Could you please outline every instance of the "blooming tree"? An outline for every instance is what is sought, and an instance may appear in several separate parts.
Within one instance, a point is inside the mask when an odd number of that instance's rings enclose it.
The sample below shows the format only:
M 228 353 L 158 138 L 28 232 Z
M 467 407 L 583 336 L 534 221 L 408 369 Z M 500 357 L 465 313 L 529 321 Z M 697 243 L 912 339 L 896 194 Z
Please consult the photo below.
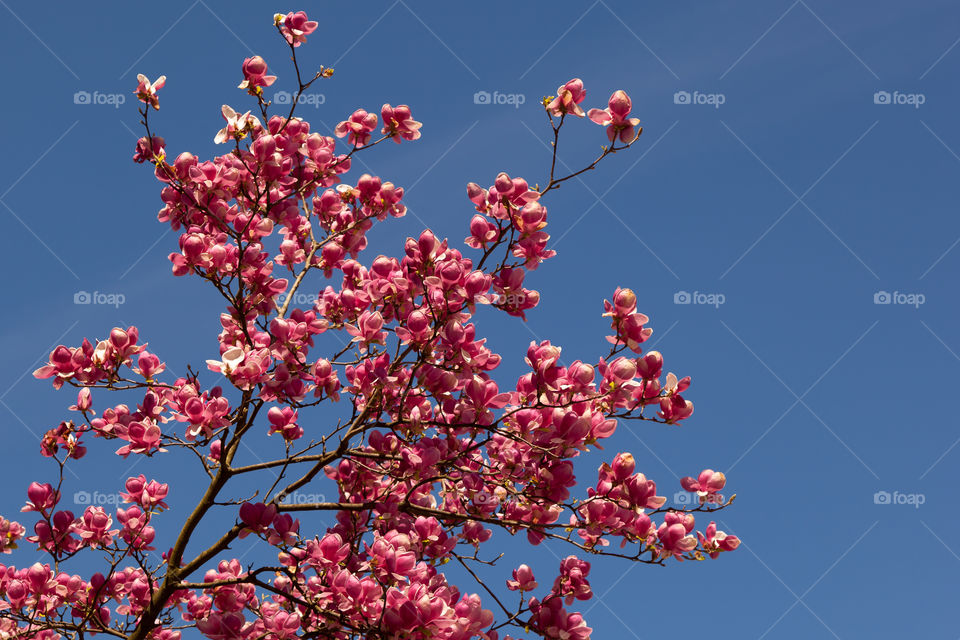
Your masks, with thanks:
M 403 188 L 368 174 L 347 180 L 353 156 L 384 142 L 409 143 L 422 136 L 409 106 L 384 104 L 379 114 L 358 109 L 335 127 L 333 138 L 313 131 L 295 112 L 301 94 L 333 69 L 304 76 L 296 54 L 318 25 L 301 12 L 275 16 L 274 23 L 291 54 L 297 89 L 286 112 L 278 115 L 262 91 L 276 81 L 259 55 L 243 61 L 241 85 L 257 104 L 250 112 L 222 106 L 225 125 L 214 137 L 227 151 L 209 161 L 184 151 L 171 162 L 148 120 L 166 80 L 140 77 L 136 92 L 146 133 L 137 143 L 134 161 L 154 165 L 164 205 L 158 219 L 179 232 L 179 251 L 169 254 L 174 275 L 202 278 L 225 300 L 218 357 L 206 363 L 227 382 L 222 386 L 204 386 L 195 370 L 174 380 L 134 327 L 113 329 L 105 339 L 56 348 L 34 376 L 77 388 L 76 417 L 46 432 L 40 449 L 60 470 L 54 482 L 33 482 L 25 490 L 31 527 L 0 517 L 0 550 L 6 553 L 27 542 L 47 559 L 22 568 L 0 564 L 0 638 L 79 638 L 96 634 L 139 640 L 176 640 L 189 627 L 212 639 L 365 638 L 509 638 L 511 634 L 582 640 L 592 633 L 583 617 L 567 608 L 591 598 L 590 554 L 654 564 L 716 556 L 740 544 L 711 523 L 697 532 L 694 515 L 726 507 L 724 474 L 708 469 L 681 482 L 692 498 L 686 508 L 670 508 L 627 452 L 601 463 L 596 478 L 577 483 L 573 459 L 596 448 L 627 419 L 676 425 L 690 416 L 689 380 L 664 371 L 661 353 L 641 349 L 652 333 L 631 289 L 618 288 L 602 308 L 610 326 L 609 352 L 598 360 L 565 362 L 551 342 L 531 343 L 525 357 L 530 370 L 506 388 L 490 377 L 501 362 L 471 320 L 482 305 L 521 319 L 539 303 L 539 293 L 525 286 L 526 275 L 556 254 L 548 247 L 546 195 L 637 140 L 641 132 L 625 91 L 614 91 L 605 109 L 582 110 L 586 94 L 580 79 L 570 80 L 542 102 L 553 134 L 553 163 L 542 187 L 500 172 L 487 189 L 470 182 L 466 193 L 474 209 L 464 252 L 427 230 L 405 242 L 402 256 L 360 261 L 372 226 L 404 215 Z M 209 481 L 195 506 L 175 502 L 163 480 L 128 477 L 115 512 L 91 505 L 78 514 L 60 506 L 66 465 L 81 467 L 89 437 L 116 441 L 118 456 L 178 456 L 169 469 L 194 464 Z M 583 169 L 567 176 L 555 173 L 561 128 L 584 116 L 605 127 L 609 145 Z M 529 566 L 504 567 L 489 542 L 500 540 L 568 548 L 556 573 L 539 581 Z M 277 452 L 266 461 L 241 462 L 240 444 L 259 429 L 276 436 Z M 310 309 L 291 305 L 312 271 L 326 280 Z M 330 512 L 337 523 L 322 532 L 301 530 L 297 512 Z M 336 501 L 289 501 L 288 496 L 323 483 L 336 487 Z M 262 560 L 243 565 L 233 549 L 260 543 Z M 109 390 L 136 395 L 136 407 L 107 403 Z M 316 347 L 325 332 L 341 338 L 338 346 L 321 355 Z M 79 561 L 98 564 L 93 574 L 70 573 Z M 329 406 L 322 421 L 307 417 L 317 405 Z M 161 539 L 170 546 L 158 556 L 150 553 Z M 240 492 L 252 482 L 261 488 L 251 497 Z

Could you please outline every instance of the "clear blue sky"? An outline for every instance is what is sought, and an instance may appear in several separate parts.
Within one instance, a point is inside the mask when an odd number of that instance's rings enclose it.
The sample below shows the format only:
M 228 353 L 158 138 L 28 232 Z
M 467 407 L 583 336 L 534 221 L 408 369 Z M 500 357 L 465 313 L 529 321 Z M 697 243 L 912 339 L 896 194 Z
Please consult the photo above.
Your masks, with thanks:
M 307 67 L 335 66 L 335 78 L 317 85 L 324 103 L 302 111 L 318 130 L 328 130 L 356 108 L 408 102 L 424 127 L 420 142 L 366 153 L 356 167 L 406 187 L 410 215 L 375 232 L 369 254 L 399 255 L 403 239 L 426 225 L 460 243 L 473 213 L 463 187 L 470 180 L 489 186 L 499 170 L 542 182 L 548 165 L 547 128 L 537 100 L 573 76 L 585 80 L 588 106 L 602 106 L 616 87 L 629 91 L 645 132 L 635 148 L 563 187 L 547 201 L 557 256 L 528 280 L 543 299 L 526 324 L 484 316 L 479 324 L 505 359 L 500 381 L 514 380 L 530 339 L 552 339 L 570 359 L 594 359 L 605 352 L 601 302 L 618 285 L 634 287 L 669 370 L 692 377 L 696 414 L 681 428 L 623 425 L 606 451 L 629 450 L 671 500 L 679 477 L 710 467 L 725 471 L 738 504 L 721 514 L 722 527 L 745 540 L 741 550 L 712 562 L 652 567 L 595 562 L 595 600 L 584 607 L 597 638 L 656 638 L 668 633 L 725 638 L 952 638 L 958 635 L 954 601 L 960 581 L 955 476 L 960 457 L 955 403 L 960 347 L 956 277 L 960 262 L 958 243 L 960 9 L 947 0 L 645 3 L 385 2 L 234 5 L 212 2 L 53 4 L 0 0 L 0 50 L 5 64 L 0 207 L 7 242 L 1 255 L 7 303 L 1 333 L 0 423 L 4 429 L 2 514 L 17 515 L 28 480 L 54 471 L 39 461 L 37 435 L 66 417 L 74 394 L 57 393 L 28 376 L 54 345 L 103 336 L 115 325 L 134 325 L 175 372 L 215 356 L 218 305 L 196 279 L 173 279 L 167 257 L 177 238 L 156 221 L 160 190 L 149 169 L 129 161 L 139 132 L 132 96 L 136 73 L 168 76 L 155 126 L 173 155 L 185 149 L 209 158 L 223 101 L 239 108 L 249 100 L 237 87 L 243 57 L 263 54 L 283 87 L 292 77 L 271 21 L 274 11 L 305 9 L 322 27 L 300 51 Z M 112 491 L 129 466 L 98 442 L 67 490 Z M 605 142 L 600 128 L 585 121 L 572 127 L 561 159 L 577 167 Z M 78 291 L 123 294 L 123 306 L 73 304 Z M 479 91 L 524 95 L 525 105 L 474 103 Z M 677 292 L 723 295 L 723 305 L 674 304 Z M 557 561 L 540 549 L 534 556 L 544 582 Z M 895 500 L 921 494 L 923 505 L 875 503 L 884 490 Z M 131 471 L 159 475 L 161 460 L 150 460 Z M 513 565 L 527 558 L 521 547 L 504 547 Z M 583 478 L 591 478 L 602 457 L 592 457 Z M 874 304 L 878 291 L 891 293 L 891 304 Z M 89 92 L 92 104 L 75 104 L 76 92 Z

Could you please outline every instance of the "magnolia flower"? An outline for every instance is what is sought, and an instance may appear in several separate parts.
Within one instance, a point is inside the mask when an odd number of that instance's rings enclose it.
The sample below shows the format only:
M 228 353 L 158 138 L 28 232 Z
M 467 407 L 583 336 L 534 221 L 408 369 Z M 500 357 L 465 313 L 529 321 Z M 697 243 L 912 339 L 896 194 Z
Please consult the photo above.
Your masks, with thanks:
M 147 77 L 142 74 L 138 74 L 137 78 L 139 83 L 135 92 L 136 96 L 140 101 L 150 105 L 156 110 L 160 109 L 156 92 L 165 85 L 166 77 L 161 75 L 155 82 L 151 83 Z
M 618 136 L 622 143 L 631 144 L 642 132 L 642 126 L 638 131 L 637 126 L 640 122 L 638 118 L 628 118 L 632 106 L 632 102 L 628 95 L 622 90 L 617 90 L 611 96 L 608 103 L 608 108 L 604 110 L 596 109 L 591 109 L 587 115 L 593 122 L 603 125 L 609 125 L 606 132 L 610 141 L 614 143 Z
M 258 93 L 260 87 L 270 86 L 275 82 L 276 76 L 267 76 L 267 64 L 263 58 L 259 56 L 254 56 L 243 61 L 242 70 L 245 78 L 237 87 L 241 89 L 247 89 L 254 94 Z
M 213 141 L 218 144 L 225 142 L 231 138 L 241 139 L 245 137 L 247 133 L 257 128 L 262 126 L 259 120 L 248 111 L 239 116 L 229 105 L 223 105 L 221 110 L 223 117 L 226 121 L 227 125 L 217 133 Z
M 585 98 L 585 91 L 583 87 L 583 82 L 578 78 L 574 78 L 557 89 L 557 96 L 545 105 L 547 110 L 550 115 L 558 117 L 566 113 L 571 113 L 579 117 L 583 117 L 584 113 L 579 105 Z
M 299 47 L 302 43 L 306 42 L 306 36 L 316 30 L 318 26 L 318 22 L 309 20 L 305 12 L 300 11 L 296 12 L 291 12 L 285 15 L 281 14 L 275 14 L 274 19 L 275 24 L 279 27 L 282 34 L 289 44 L 294 47 Z
M 213 371 L 220 372 L 228 375 L 234 371 L 243 362 L 245 355 L 244 350 L 240 347 L 231 347 L 224 352 L 221 357 L 222 361 L 211 360 L 207 360 L 208 367 Z

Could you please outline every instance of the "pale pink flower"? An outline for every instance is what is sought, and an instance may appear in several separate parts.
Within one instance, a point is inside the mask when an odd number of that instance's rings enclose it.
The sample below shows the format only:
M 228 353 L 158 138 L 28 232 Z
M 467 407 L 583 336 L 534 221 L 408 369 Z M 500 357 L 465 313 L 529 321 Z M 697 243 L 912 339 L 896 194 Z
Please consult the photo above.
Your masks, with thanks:
M 162 75 L 155 81 L 152 84 L 147 77 L 142 74 L 138 74 L 137 78 L 139 83 L 135 92 L 138 100 L 153 107 L 155 110 L 159 110 L 157 91 L 165 85 L 166 77 Z

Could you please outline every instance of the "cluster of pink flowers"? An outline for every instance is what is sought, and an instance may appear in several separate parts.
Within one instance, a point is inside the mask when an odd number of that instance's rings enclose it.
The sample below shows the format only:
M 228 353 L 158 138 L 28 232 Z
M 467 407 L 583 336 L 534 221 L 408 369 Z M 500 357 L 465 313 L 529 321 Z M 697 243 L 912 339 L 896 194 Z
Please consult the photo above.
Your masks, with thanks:
M 324 136 L 292 113 L 270 116 L 261 90 L 275 83 L 262 56 L 244 59 L 241 85 L 257 102 L 257 112 L 221 108 L 226 125 L 215 135 L 228 151 L 207 161 L 185 151 L 168 162 L 164 139 L 149 131 L 137 142 L 134 161 L 152 163 L 162 185 L 159 219 L 179 234 L 178 250 L 168 255 L 174 276 L 196 276 L 213 284 L 225 299 L 216 355 L 205 364 L 227 382 L 205 389 L 194 371 L 177 378 L 139 339 L 137 328 L 113 329 L 107 339 L 56 348 L 34 376 L 77 387 L 76 420 L 62 422 L 42 438 L 41 453 L 64 465 L 84 456 L 83 434 L 122 441 L 118 456 L 152 456 L 190 450 L 212 482 L 187 525 L 192 531 L 209 509 L 236 509 L 211 551 L 191 562 L 181 539 L 163 554 L 160 569 L 146 571 L 148 554 L 161 539 L 152 522 L 167 507 L 168 485 L 140 476 L 127 478 L 116 510 L 90 504 L 80 516 L 61 508 L 60 484 L 31 483 L 24 512 L 36 514 L 32 537 L 20 523 L 0 518 L 0 551 L 10 553 L 23 538 L 61 563 L 81 551 L 122 559 L 87 580 L 38 564 L 26 569 L 0 567 L 0 637 L 29 633 L 45 639 L 44 628 L 20 611 L 70 611 L 77 628 L 94 634 L 121 617 L 140 640 L 180 640 L 169 620 L 179 617 L 213 640 L 289 640 L 308 635 L 501 640 L 495 614 L 476 593 L 463 592 L 440 570 L 448 560 L 476 561 L 457 549 L 480 550 L 497 528 L 535 543 L 567 544 L 602 555 L 613 541 L 650 564 L 712 556 L 736 549 L 740 541 L 710 525 L 697 532 L 695 514 L 723 508 L 724 474 L 708 469 L 680 484 L 701 499 L 696 509 L 670 509 L 629 453 L 618 453 L 599 467 L 596 484 L 579 491 L 574 460 L 612 437 L 629 419 L 677 424 L 691 416 L 690 380 L 666 371 L 662 354 L 641 348 L 652 332 L 632 290 L 618 287 L 602 310 L 610 322 L 608 355 L 566 363 L 560 347 L 546 340 L 529 343 L 523 375 L 507 386 L 491 378 L 502 358 L 491 350 L 474 320 L 479 306 L 522 318 L 539 303 L 540 294 L 527 285 L 532 272 L 553 256 L 544 198 L 557 181 L 541 188 L 501 171 L 487 188 L 469 182 L 466 193 L 474 209 L 463 251 L 428 230 L 405 240 L 400 257 L 363 255 L 373 226 L 406 214 L 403 188 L 370 173 L 348 180 L 353 155 L 386 140 L 417 141 L 422 128 L 407 105 L 384 104 L 378 116 L 359 108 Z M 514 568 L 505 588 L 521 593 L 521 603 L 508 623 L 549 639 L 588 640 L 592 631 L 581 614 L 567 609 L 593 597 L 588 561 L 569 555 L 542 588 L 528 564 Z M 641 130 L 626 92 L 614 91 L 607 108 L 584 111 L 585 85 L 573 78 L 543 103 L 556 132 L 568 114 L 604 125 L 610 143 L 633 144 Z M 241 465 L 241 439 L 252 427 L 278 436 L 283 453 L 274 462 Z M 273 545 L 280 566 L 254 569 L 222 554 L 246 537 Z M 221 492 L 232 476 L 283 468 L 272 489 L 239 499 Z M 293 53 L 319 25 L 301 12 L 275 15 L 274 23 Z M 335 522 L 317 536 L 305 535 L 292 511 L 332 510 Z M 321 430 L 304 413 L 309 406 L 342 401 L 344 418 Z M 90 388 L 135 392 L 142 401 L 94 410 Z M 138 96 L 145 125 L 166 80 L 139 76 Z M 329 502 L 287 501 L 290 492 L 327 478 Z M 164 562 L 184 573 L 161 583 Z M 306 284 L 309 270 L 324 275 L 323 285 Z M 209 566 L 201 584 L 190 576 Z

